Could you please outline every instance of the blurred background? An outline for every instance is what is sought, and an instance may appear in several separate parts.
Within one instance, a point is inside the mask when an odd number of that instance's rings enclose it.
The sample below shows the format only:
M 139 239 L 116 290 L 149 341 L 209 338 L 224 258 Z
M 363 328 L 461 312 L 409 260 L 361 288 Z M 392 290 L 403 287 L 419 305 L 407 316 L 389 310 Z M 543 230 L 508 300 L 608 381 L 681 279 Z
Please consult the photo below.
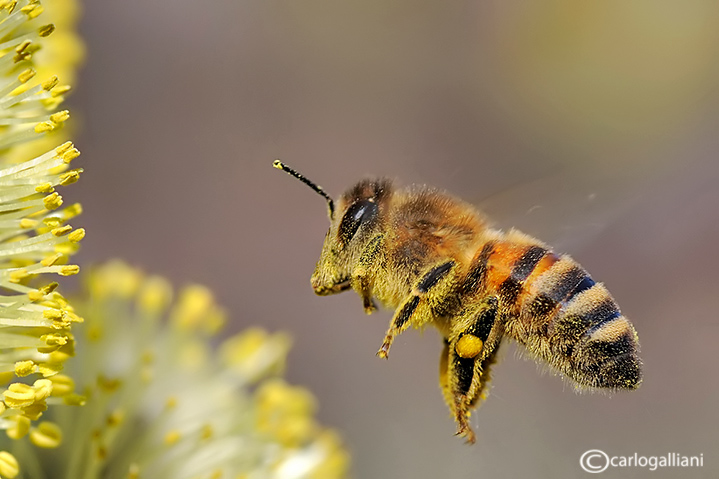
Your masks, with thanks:
M 86 175 L 67 197 L 84 205 L 81 225 L 89 231 L 78 260 L 83 265 L 117 256 L 181 284 L 198 281 L 211 287 L 231 317 L 230 332 L 254 325 L 291 332 L 295 340 L 288 367 L 289 380 L 309 387 L 319 399 L 321 421 L 340 430 L 352 454 L 354 478 L 579 477 L 579 456 L 588 449 L 601 449 L 610 455 L 705 455 L 702 469 L 610 469 L 605 477 L 717 477 L 719 473 L 719 385 L 717 372 L 719 237 L 719 6 L 715 1 L 504 1 L 328 0 L 153 1 L 86 2 L 80 27 L 87 44 L 87 59 L 70 102 Z M 639 332 L 645 366 L 644 385 L 633 393 L 577 395 L 570 386 L 519 355 L 518 346 L 506 343 L 489 399 L 471 418 L 479 440 L 471 448 L 453 435 L 455 428 L 436 383 L 441 341 L 434 330 L 405 332 L 395 343 L 389 362 L 374 357 L 393 312 L 383 311 L 367 318 L 355 293 L 316 298 L 308 283 L 328 225 L 324 201 L 303 185 L 270 167 L 278 156 L 336 196 L 362 176 L 379 175 L 441 187 L 483 208 L 501 228 L 514 226 L 570 254 L 608 287 Z

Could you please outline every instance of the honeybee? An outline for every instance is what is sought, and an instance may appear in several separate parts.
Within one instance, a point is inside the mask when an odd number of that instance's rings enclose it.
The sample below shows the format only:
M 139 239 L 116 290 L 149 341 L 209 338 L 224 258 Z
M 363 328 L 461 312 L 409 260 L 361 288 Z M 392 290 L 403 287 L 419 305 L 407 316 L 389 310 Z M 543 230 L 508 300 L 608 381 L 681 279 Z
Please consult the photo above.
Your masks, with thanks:
M 327 200 L 330 223 L 319 260 L 311 278 L 312 288 L 317 295 L 328 295 L 354 289 L 362 299 L 365 312 L 369 314 L 376 310 L 374 299 L 395 312 L 377 355 L 386 360 L 395 337 L 410 327 L 436 326 L 443 338 L 444 348 L 440 357 L 440 385 L 446 402 L 457 424 L 457 434 L 474 444 L 475 435 L 468 422 L 469 412 L 487 397 L 491 370 L 502 338 L 511 338 L 524 346 L 534 358 L 544 360 L 555 372 L 573 381 L 576 386 L 586 388 L 637 389 L 642 377 L 637 333 L 602 283 L 596 283 L 581 266 L 567 255 L 554 253 L 547 245 L 514 229 L 505 233 L 489 226 L 485 217 L 471 205 L 438 190 L 423 186 L 398 189 L 387 179 L 363 179 L 350 188 L 335 202 L 323 189 L 276 159 L 273 166 L 283 170 L 306 184 Z

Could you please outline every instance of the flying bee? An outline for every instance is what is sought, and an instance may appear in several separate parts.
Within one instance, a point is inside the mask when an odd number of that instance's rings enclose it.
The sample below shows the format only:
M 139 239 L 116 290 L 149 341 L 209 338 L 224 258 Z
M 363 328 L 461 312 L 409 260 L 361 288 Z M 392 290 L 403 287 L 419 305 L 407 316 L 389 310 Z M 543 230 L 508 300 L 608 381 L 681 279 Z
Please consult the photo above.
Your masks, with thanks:
M 431 324 L 438 329 L 444 340 L 444 348 L 440 358 L 440 384 L 446 402 L 457 424 L 457 433 L 472 444 L 476 437 L 468 422 L 469 412 L 487 397 L 490 374 L 502 338 L 508 337 L 523 345 L 534 357 L 542 359 L 557 373 L 572 380 L 579 388 L 637 389 L 642 377 L 637 333 L 602 283 L 595 282 L 581 266 L 568 256 L 555 253 L 545 244 L 516 230 L 504 232 L 491 228 L 484 217 L 471 205 L 440 191 L 422 185 L 398 190 L 389 179 L 364 179 L 349 188 L 336 203 L 322 188 L 276 159 L 273 165 L 303 182 L 326 199 L 329 211 L 330 227 L 310 283 L 317 295 L 328 295 L 354 289 L 362 299 L 365 312 L 369 314 L 376 310 L 374 299 L 395 312 L 377 355 L 387 359 L 394 339 L 411 326 L 418 328 Z

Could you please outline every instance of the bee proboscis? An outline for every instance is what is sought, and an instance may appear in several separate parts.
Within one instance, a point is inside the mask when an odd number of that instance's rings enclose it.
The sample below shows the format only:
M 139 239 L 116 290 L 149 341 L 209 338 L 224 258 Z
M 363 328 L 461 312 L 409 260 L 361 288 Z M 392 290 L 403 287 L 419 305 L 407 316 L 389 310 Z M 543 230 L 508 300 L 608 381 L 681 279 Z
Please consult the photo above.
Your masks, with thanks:
M 374 299 L 395 312 L 377 355 L 387 359 L 394 339 L 409 327 L 436 326 L 445 341 L 440 360 L 440 384 L 446 402 L 457 424 L 457 433 L 473 444 L 475 436 L 468 422 L 469 412 L 487 395 L 490 372 L 502 338 L 511 338 L 524 346 L 534 358 L 543 360 L 556 372 L 584 388 L 636 389 L 641 381 L 638 335 L 603 284 L 595 282 L 581 266 L 567 255 L 554 253 L 547 245 L 516 230 L 504 232 L 491 228 L 484 217 L 471 205 L 438 190 L 423 186 L 398 189 L 386 178 L 361 180 L 349 189 L 335 202 L 323 189 L 276 159 L 273 165 L 300 180 L 324 197 L 328 204 L 330 225 L 311 283 L 316 295 L 328 295 L 354 289 L 362 299 L 365 312 L 369 314 L 376 310 Z

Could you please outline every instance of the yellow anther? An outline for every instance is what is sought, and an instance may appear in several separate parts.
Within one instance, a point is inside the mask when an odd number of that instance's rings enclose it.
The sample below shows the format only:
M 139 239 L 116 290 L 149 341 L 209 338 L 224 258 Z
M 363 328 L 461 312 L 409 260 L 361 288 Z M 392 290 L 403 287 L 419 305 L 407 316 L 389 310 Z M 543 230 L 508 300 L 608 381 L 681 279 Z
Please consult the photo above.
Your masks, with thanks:
M 215 434 L 211 425 L 207 424 L 208 425 L 204 425 L 201 429 L 201 436 L 200 434 L 201 439 L 209 439 Z
M 32 41 L 30 40 L 25 40 L 16 47 L 15 51 L 17 54 L 21 54 L 25 52 L 32 43 Z
M 59 253 L 55 253 L 55 254 L 45 257 L 42 261 L 41 259 L 41 264 L 46 267 L 49 267 L 57 263 L 64 255 L 63 255 Z
M 39 123 L 34 127 L 34 131 L 39 134 L 51 131 L 55 129 L 55 124 L 50 121 L 46 121 L 44 122 Z
M 81 241 L 85 236 L 86 232 L 84 228 L 78 228 L 68 235 L 68 240 L 72 243 L 77 243 Z
M 62 431 L 56 424 L 49 422 L 41 422 L 38 427 L 31 430 L 29 436 L 30 440 L 35 446 L 43 448 L 56 448 L 61 444 L 62 438 Z
M 469 334 L 464 334 L 459 340 L 456 345 L 455 349 L 458 355 L 462 358 L 473 358 L 480 354 L 483 346 L 482 340 L 476 336 Z
M 73 312 L 71 311 L 66 311 L 66 321 L 71 322 L 80 323 L 84 322 L 84 319 Z
M 108 416 L 106 420 L 107 426 L 112 427 L 116 427 L 122 424 L 124 419 L 125 415 L 123 411 L 118 409 L 114 411 Z
M 31 69 L 27 69 L 18 75 L 18 79 L 21 83 L 25 83 L 34 77 L 36 74 L 35 70 Z
M 170 446 L 177 443 L 181 438 L 181 435 L 179 431 L 175 430 L 174 430 L 167 433 L 164 438 L 164 441 L 166 445 Z
M 75 406 L 83 406 L 86 404 L 87 398 L 84 396 L 73 393 L 63 396 L 63 400 L 66 405 Z
M 59 82 L 59 80 L 57 76 L 53 75 L 50 79 L 42 83 L 42 88 L 46 91 L 52 90 Z
M 82 205 L 79 203 L 75 203 L 65 208 L 64 211 L 67 219 L 72 218 L 81 214 L 82 214 Z
M 33 228 L 38 224 L 37 220 L 30 219 L 28 218 L 24 218 L 20 220 L 20 228 L 24 229 L 28 229 Z
M 11 272 L 10 275 L 9 281 L 13 283 L 18 283 L 20 282 L 29 276 L 28 272 L 24 269 L 20 269 Z
M 60 178 L 60 184 L 64 186 L 77 182 L 80 176 L 78 170 L 73 170 L 60 175 L 59 180 Z
M 38 185 L 35 187 L 35 191 L 41 193 L 50 193 L 54 191 L 54 189 L 51 183 L 45 183 Z
M 68 276 L 78 274 L 81 268 L 77 265 L 68 265 L 60 268 L 59 274 L 62 276 Z
M 62 154 L 62 158 L 65 163 L 69 163 L 74 159 L 80 156 L 80 151 L 73 147 Z
M 60 85 L 56 87 L 51 91 L 51 95 L 53 98 L 58 97 L 59 97 L 70 91 L 73 88 L 69 85 Z
M 49 228 L 54 228 L 58 227 L 62 224 L 62 220 L 55 216 L 51 216 L 53 217 L 48 217 L 44 219 L 43 218 L 43 223 Z
M 140 479 L 140 468 L 138 464 L 136 463 L 130 463 L 128 470 L 129 468 L 127 479 Z
M 43 300 L 45 295 L 40 291 L 36 290 L 32 291 L 27 292 L 28 299 L 32 302 L 36 302 L 41 301 Z
M 27 360 L 23 361 L 17 361 L 14 366 L 15 374 L 19 377 L 24 377 L 29 375 L 35 372 L 35 363 L 31 360 Z
M 45 319 L 58 320 L 63 318 L 63 312 L 55 309 L 47 309 L 43 311 L 43 316 Z
M 62 369 L 62 363 L 53 363 L 51 364 L 44 364 L 38 365 L 38 371 L 43 377 L 47 378 L 51 378 L 59 373 Z
M 40 15 L 44 10 L 42 6 L 38 4 L 32 4 L 22 7 L 20 11 L 26 14 L 29 19 L 33 19 Z
M 52 282 L 38 289 L 41 293 L 46 294 L 46 295 L 51 293 L 57 288 L 59 284 L 56 282 Z
M 62 374 L 56 374 L 49 379 L 52 383 L 52 396 L 60 397 L 72 393 L 74 389 L 74 382 L 72 378 L 66 375 Z
M 68 110 L 63 110 L 50 115 L 50 121 L 51 121 L 57 124 L 62 123 L 66 121 L 70 118 L 70 114 Z
M 39 379 L 34 382 L 33 386 L 35 390 L 35 401 L 41 401 L 45 399 L 51 395 L 53 387 L 53 383 L 47 379 Z
M 72 231 L 72 227 L 70 225 L 66 225 L 64 226 L 55 228 L 51 230 L 51 232 L 54 236 L 59 237 L 64 235 Z
M 138 303 L 142 311 L 152 315 L 158 315 L 164 312 L 172 300 L 172 288 L 168 281 L 163 278 L 157 277 L 151 277 L 144 281 L 142 288 L 138 296 Z
M 8 407 L 17 409 L 31 405 L 35 399 L 35 392 L 32 387 L 21 383 L 14 383 L 9 386 L 7 390 L 3 392 L 4 400 L 5 403 Z
M 6 433 L 10 438 L 16 440 L 21 438 L 25 436 L 30 430 L 31 420 L 27 417 L 21 415 L 17 415 L 10 418 L 12 425 L 6 429 Z
M 49 210 L 53 210 L 58 208 L 63 204 L 62 198 L 56 191 L 43 199 L 44 204 L 45 208 Z
M 55 148 L 55 153 L 56 151 L 57 155 L 62 155 L 71 149 L 72 149 L 74 145 L 71 141 L 68 141 Z
M 167 410 L 171 410 L 177 407 L 178 401 L 176 397 L 172 396 L 167 399 L 165 403 L 165 407 Z
M 18 462 L 13 455 L 6 451 L 0 451 L 0 477 L 11 479 L 14 479 L 18 475 L 20 470 Z
M 46 37 L 53 33 L 55 29 L 55 28 L 54 24 L 47 24 L 49 25 L 42 26 L 38 31 L 39 36 L 42 37 Z
M 44 335 L 41 335 L 40 339 L 45 342 L 46 346 L 61 346 L 67 344 L 67 340 L 68 340 L 67 336 L 59 333 L 49 333 Z

